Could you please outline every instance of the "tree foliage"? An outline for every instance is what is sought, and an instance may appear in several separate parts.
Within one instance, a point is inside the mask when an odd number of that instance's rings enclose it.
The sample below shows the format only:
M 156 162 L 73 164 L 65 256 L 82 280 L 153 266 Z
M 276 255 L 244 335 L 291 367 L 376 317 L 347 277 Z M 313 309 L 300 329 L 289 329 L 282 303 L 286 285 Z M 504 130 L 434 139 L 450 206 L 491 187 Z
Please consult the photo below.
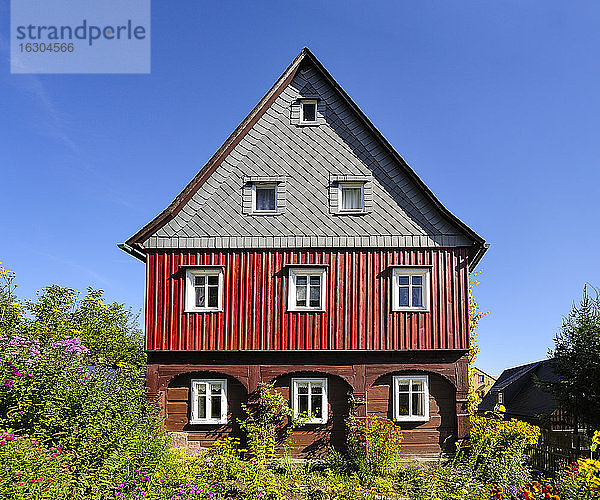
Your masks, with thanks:
M 5 335 L 10 334 L 18 334 L 28 338 L 35 338 L 43 344 L 68 338 L 77 337 L 89 348 L 89 360 L 91 364 L 107 366 L 138 367 L 144 365 L 146 360 L 143 348 L 143 335 L 137 324 L 138 316 L 134 314 L 122 304 L 115 302 L 108 304 L 104 302 L 102 290 L 96 290 L 90 287 L 84 295 L 73 289 L 56 285 L 49 286 L 36 293 L 36 300 L 19 300 L 16 294 L 15 274 L 0 264 L 0 333 Z
M 589 431 L 600 428 L 600 298 L 595 290 L 593 296 L 589 294 L 586 286 L 583 291 L 582 299 L 578 304 L 574 304 L 569 314 L 563 318 L 562 325 L 554 339 L 555 347 L 549 351 L 549 356 L 553 358 L 552 365 L 553 371 L 559 380 L 552 382 L 546 382 L 542 385 L 551 392 L 559 407 L 566 411 L 582 427 L 586 427 Z

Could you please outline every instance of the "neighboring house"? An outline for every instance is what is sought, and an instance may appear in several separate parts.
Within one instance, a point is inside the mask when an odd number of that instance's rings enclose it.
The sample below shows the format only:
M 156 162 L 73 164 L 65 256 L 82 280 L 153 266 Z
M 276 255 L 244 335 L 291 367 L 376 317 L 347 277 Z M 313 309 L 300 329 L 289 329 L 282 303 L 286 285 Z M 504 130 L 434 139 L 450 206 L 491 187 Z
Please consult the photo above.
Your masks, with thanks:
M 448 436 L 452 442 L 469 434 L 467 410 L 469 327 L 468 274 L 488 248 L 483 239 L 449 212 L 423 183 L 307 48 L 303 50 L 247 117 L 169 207 L 120 247 L 146 263 L 147 293 L 145 347 L 148 353 L 147 384 L 149 393 L 159 398 L 166 416 L 166 426 L 178 439 L 208 445 L 220 438 L 240 432 L 235 420 L 243 416 L 242 405 L 262 381 L 271 383 L 287 397 L 295 413 L 309 413 L 309 422 L 292 434 L 297 455 L 321 454 L 331 445 L 343 450 L 351 397 L 358 417 L 373 414 L 395 420 L 405 430 L 404 451 L 413 454 L 435 454 Z
M 472 367 L 470 371 L 470 387 L 472 387 L 479 403 L 483 400 L 484 397 L 493 385 L 495 382 L 497 380 L 480 369 L 476 367 Z
M 548 381 L 554 381 L 558 380 L 551 367 L 551 360 L 547 359 L 504 370 L 500 376 L 483 399 L 479 407 L 479 412 L 493 411 L 497 404 L 505 406 L 505 418 L 516 418 L 549 428 L 553 417 L 556 413 L 557 407 L 551 394 L 541 389 L 535 380 Z

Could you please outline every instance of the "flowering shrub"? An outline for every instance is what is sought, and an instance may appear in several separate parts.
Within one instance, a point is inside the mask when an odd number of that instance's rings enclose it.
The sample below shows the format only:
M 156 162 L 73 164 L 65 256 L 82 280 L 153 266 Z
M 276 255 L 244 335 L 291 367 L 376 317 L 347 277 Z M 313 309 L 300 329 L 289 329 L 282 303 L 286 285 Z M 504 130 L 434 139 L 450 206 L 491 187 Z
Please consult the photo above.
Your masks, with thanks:
M 579 500 L 600 499 L 600 461 L 589 459 L 581 459 L 577 462 L 559 473 L 558 480 L 560 485 L 561 495 L 561 500 Z
M 529 471 L 525 465 L 526 457 L 525 452 L 527 445 L 537 443 L 540 435 L 539 427 L 514 419 L 508 421 L 480 416 L 472 417 L 471 428 L 471 436 L 472 448 L 469 459 L 474 476 L 482 482 L 497 486 L 521 485 L 526 483 L 529 479 Z
M 381 419 L 374 415 L 370 415 L 362 421 L 352 415 L 347 421 L 348 429 L 348 445 L 351 458 L 360 472 L 370 475 L 375 475 L 393 472 L 396 468 L 400 459 L 400 452 L 403 436 L 400 427 L 394 422 L 388 419 Z
M 46 447 L 35 439 L 22 437 L 15 437 L 13 433 L 0 433 L 0 498 L 21 499 L 65 499 L 70 497 L 74 478 L 72 470 L 73 456 L 60 447 Z
M 556 500 L 561 500 L 556 487 L 546 482 L 531 481 L 527 483 L 522 487 L 517 487 L 513 485 L 502 487 L 496 487 L 492 489 L 492 500 L 506 499 L 511 500 L 539 500 L 543 499 Z

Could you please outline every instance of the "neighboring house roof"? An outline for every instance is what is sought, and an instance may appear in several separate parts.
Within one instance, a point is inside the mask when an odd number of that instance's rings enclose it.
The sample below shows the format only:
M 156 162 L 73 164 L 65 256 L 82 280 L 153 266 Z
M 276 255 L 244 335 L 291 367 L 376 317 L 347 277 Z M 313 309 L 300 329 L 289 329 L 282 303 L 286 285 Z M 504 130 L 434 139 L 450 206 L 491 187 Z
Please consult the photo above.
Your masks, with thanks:
M 552 358 L 519 366 L 504 370 L 500 376 L 483 399 L 479 406 L 479 411 L 492 411 L 498 402 L 498 392 L 502 391 L 506 413 L 511 416 L 535 418 L 550 414 L 557 408 L 551 394 L 541 389 L 536 382 L 536 378 L 542 381 L 555 381 L 559 378 L 552 372 Z
M 437 247 L 470 246 L 471 267 L 477 264 L 488 246 L 483 239 L 444 207 L 368 119 L 309 50 L 305 47 L 275 84 L 208 162 L 165 210 L 127 241 L 124 246 L 141 258 L 140 250 L 170 248 L 393 247 Z M 367 175 L 373 182 L 373 202 L 368 214 L 339 217 L 330 210 L 331 179 Z M 248 180 L 266 178 L 265 175 L 289 181 L 281 186 L 287 192 L 285 201 L 286 209 L 275 216 L 250 216 L 243 211 L 243 186 Z M 322 126 L 297 128 L 291 119 L 292 107 L 302 97 L 315 97 L 324 103 Z

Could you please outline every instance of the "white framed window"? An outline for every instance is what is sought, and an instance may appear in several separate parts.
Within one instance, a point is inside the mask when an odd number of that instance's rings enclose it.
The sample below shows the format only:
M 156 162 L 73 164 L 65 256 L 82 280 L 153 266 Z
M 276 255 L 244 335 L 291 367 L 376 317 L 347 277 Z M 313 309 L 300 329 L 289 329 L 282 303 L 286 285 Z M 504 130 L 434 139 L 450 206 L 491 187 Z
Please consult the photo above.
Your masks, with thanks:
M 224 379 L 193 379 L 191 382 L 191 414 L 190 423 L 195 424 L 222 424 L 227 423 L 227 381 Z
M 497 394 L 497 400 L 498 404 L 504 404 L 504 396 L 502 391 L 499 391 Z
M 301 416 L 306 417 L 305 423 L 322 424 L 326 423 L 328 419 L 327 378 L 292 378 L 292 407 L 294 418 Z
M 427 375 L 402 375 L 393 377 L 394 420 L 398 421 L 429 421 L 429 387 Z
M 300 102 L 300 124 L 317 123 L 317 99 L 302 99 Z
M 290 268 L 289 272 L 288 289 L 288 310 L 293 311 L 325 311 L 326 286 L 326 268 Z
M 484 383 L 484 375 L 478 375 L 478 383 Z
M 364 202 L 364 183 L 354 183 L 340 182 L 338 186 L 339 192 L 339 212 L 363 212 L 365 207 Z
M 430 272 L 429 268 L 400 268 L 394 268 L 393 275 L 392 297 L 393 311 L 414 311 L 416 312 L 429 311 L 430 295 Z
M 186 269 L 185 312 L 199 312 L 222 311 L 223 282 L 223 267 L 199 267 Z
M 277 183 L 256 183 L 252 185 L 252 211 L 255 212 L 262 213 L 277 212 Z

